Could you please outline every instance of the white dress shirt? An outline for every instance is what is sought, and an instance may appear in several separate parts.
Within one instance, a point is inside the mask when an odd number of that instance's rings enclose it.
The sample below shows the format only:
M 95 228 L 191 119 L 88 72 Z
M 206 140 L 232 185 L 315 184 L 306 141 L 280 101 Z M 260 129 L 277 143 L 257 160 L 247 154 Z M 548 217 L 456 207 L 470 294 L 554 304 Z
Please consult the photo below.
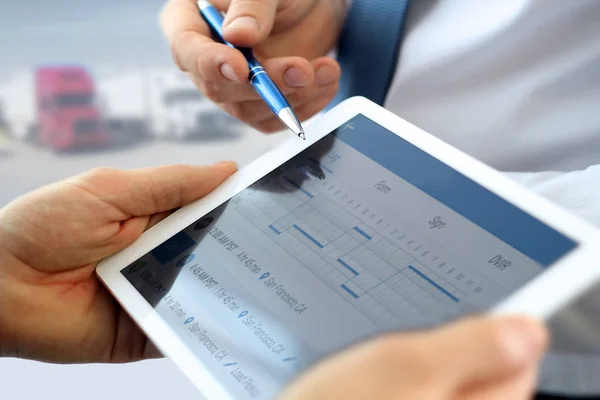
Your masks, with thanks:
M 600 156 L 600 0 L 412 0 L 397 70 L 384 107 L 417 126 L 511 176 L 536 191 L 600 226 Z M 553 355 L 547 358 L 541 381 L 541 389 L 572 393 L 600 393 L 600 356 Z
M 600 226 L 600 148 L 600 0 L 419 0 L 412 1 L 398 68 L 385 107 L 416 125 L 501 171 L 526 173 L 513 175 L 539 192 Z

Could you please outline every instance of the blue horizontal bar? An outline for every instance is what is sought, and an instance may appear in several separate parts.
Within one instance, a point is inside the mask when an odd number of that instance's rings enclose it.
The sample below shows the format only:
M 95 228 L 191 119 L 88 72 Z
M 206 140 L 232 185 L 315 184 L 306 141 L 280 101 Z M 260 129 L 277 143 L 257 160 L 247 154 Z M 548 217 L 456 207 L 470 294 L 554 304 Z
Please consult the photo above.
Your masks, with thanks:
M 341 258 L 337 260 L 337 261 L 356 276 L 360 274 L 359 273 L 346 263 L 341 259 Z
M 344 284 L 342 284 L 341 287 L 343 289 L 353 297 L 356 299 L 357 299 L 360 297 L 356 294 Z
M 356 231 L 363 236 L 368 240 L 370 240 L 373 238 L 364 231 L 357 227 L 354 227 L 355 232 Z
M 330 169 L 321 164 L 320 162 L 313 158 L 309 158 L 309 160 L 313 162 L 325 170 L 330 173 L 333 173 Z
M 313 195 L 304 189 L 299 185 L 290 179 L 286 177 L 284 177 L 284 181 L 285 180 L 290 184 L 306 195 L 311 199 L 314 197 Z
M 269 228 L 274 232 L 279 235 L 281 235 L 281 232 L 276 228 L 272 225 L 269 225 Z
M 442 287 L 425 275 L 423 273 L 412 266 L 409 265 L 408 268 L 410 269 L 433 286 L 455 302 L 459 302 L 459 299 L 457 298 Z
M 297 230 L 303 235 L 311 241 L 316 245 L 321 248 L 324 248 L 324 246 L 310 235 L 305 231 L 300 228 L 299 226 L 294 224 L 293 227 Z

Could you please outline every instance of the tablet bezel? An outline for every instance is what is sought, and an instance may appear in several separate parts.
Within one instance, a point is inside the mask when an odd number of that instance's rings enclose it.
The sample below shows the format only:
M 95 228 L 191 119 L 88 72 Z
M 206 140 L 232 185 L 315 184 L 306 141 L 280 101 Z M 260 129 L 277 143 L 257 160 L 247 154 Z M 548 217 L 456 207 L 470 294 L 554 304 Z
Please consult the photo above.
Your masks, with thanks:
M 313 121 L 307 127 L 307 141 L 301 141 L 292 136 L 254 161 L 244 166 L 211 194 L 181 209 L 145 233 L 131 246 L 101 262 L 97 269 L 98 276 L 123 307 L 163 353 L 174 361 L 202 393 L 209 398 L 230 399 L 227 390 L 193 354 L 169 326 L 121 273 L 123 269 L 272 171 L 303 151 L 359 114 L 363 115 L 429 154 L 495 194 L 568 237 L 578 242 L 579 246 L 565 257 L 554 264 L 551 269 L 523 286 L 490 311 L 499 314 L 514 313 L 525 314 L 540 318 L 547 318 L 561 306 L 567 303 L 600 278 L 600 268 L 590 268 L 599 253 L 593 246 L 600 237 L 598 231 L 592 226 L 514 182 L 504 175 L 447 144 L 364 98 L 355 97 L 347 100 Z M 565 287 L 564 282 L 569 282 L 569 287 Z

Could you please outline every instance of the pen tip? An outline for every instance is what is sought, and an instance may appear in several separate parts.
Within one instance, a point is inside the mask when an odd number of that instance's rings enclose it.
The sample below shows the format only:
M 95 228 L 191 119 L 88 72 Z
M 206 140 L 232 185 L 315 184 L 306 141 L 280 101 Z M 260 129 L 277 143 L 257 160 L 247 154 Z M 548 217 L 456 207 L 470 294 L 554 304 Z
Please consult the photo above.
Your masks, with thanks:
M 301 139 L 306 140 L 306 137 L 304 132 L 302 130 L 298 135 Z

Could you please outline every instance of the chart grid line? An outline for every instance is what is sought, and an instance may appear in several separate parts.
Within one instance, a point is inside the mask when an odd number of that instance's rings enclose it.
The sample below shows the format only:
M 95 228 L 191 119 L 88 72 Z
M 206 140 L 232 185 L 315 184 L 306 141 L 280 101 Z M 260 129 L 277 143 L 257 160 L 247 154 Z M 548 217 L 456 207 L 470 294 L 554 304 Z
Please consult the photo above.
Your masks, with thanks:
M 295 224 L 294 223 L 293 227 L 304 236 L 320 248 L 324 248 L 325 246 L 318 241 L 305 231 L 297 225 Z
M 359 274 L 358 272 L 349 265 L 346 263 L 341 259 L 341 258 L 337 260 L 339 263 L 351 272 L 356 276 L 360 275 Z
M 349 294 L 356 299 L 357 299 L 360 297 L 350 289 L 344 284 L 342 284 L 341 287 L 344 290 Z
M 411 270 L 415 273 L 420 277 L 432 285 L 441 292 L 451 299 L 456 302 L 459 302 L 459 299 L 450 293 L 445 289 L 438 284 L 427 276 L 417 269 L 410 265 L 407 268 Z
M 277 228 L 272 225 L 269 225 L 269 228 L 278 235 L 280 235 L 283 233 L 281 232 L 277 229 Z
M 369 235 L 363 230 L 358 227 L 354 227 L 353 229 L 368 240 L 370 240 L 373 238 Z
M 463 306 L 463 293 L 458 294 L 454 287 L 428 268 L 432 267 L 421 259 L 429 254 L 432 249 L 426 248 L 417 253 L 424 240 L 415 233 L 406 240 L 405 227 L 395 228 L 378 216 L 378 210 L 373 210 L 336 185 L 305 175 L 309 180 L 286 174 L 270 181 L 269 185 L 288 187 L 286 191 L 274 190 L 274 193 L 280 193 L 282 210 L 276 209 L 269 199 L 271 190 L 257 190 L 247 197 L 248 211 L 241 205 L 239 211 L 255 226 L 265 233 L 290 255 L 309 269 L 322 281 L 363 312 L 366 317 L 378 324 L 385 324 L 394 316 L 400 316 L 410 308 L 437 314 L 441 308 L 454 304 L 451 308 Z M 435 248 L 429 258 L 432 262 L 440 257 Z M 318 163 L 317 159 L 305 159 L 305 163 Z M 442 267 L 447 261 L 443 259 L 437 263 Z M 387 234 L 396 235 L 388 239 Z

